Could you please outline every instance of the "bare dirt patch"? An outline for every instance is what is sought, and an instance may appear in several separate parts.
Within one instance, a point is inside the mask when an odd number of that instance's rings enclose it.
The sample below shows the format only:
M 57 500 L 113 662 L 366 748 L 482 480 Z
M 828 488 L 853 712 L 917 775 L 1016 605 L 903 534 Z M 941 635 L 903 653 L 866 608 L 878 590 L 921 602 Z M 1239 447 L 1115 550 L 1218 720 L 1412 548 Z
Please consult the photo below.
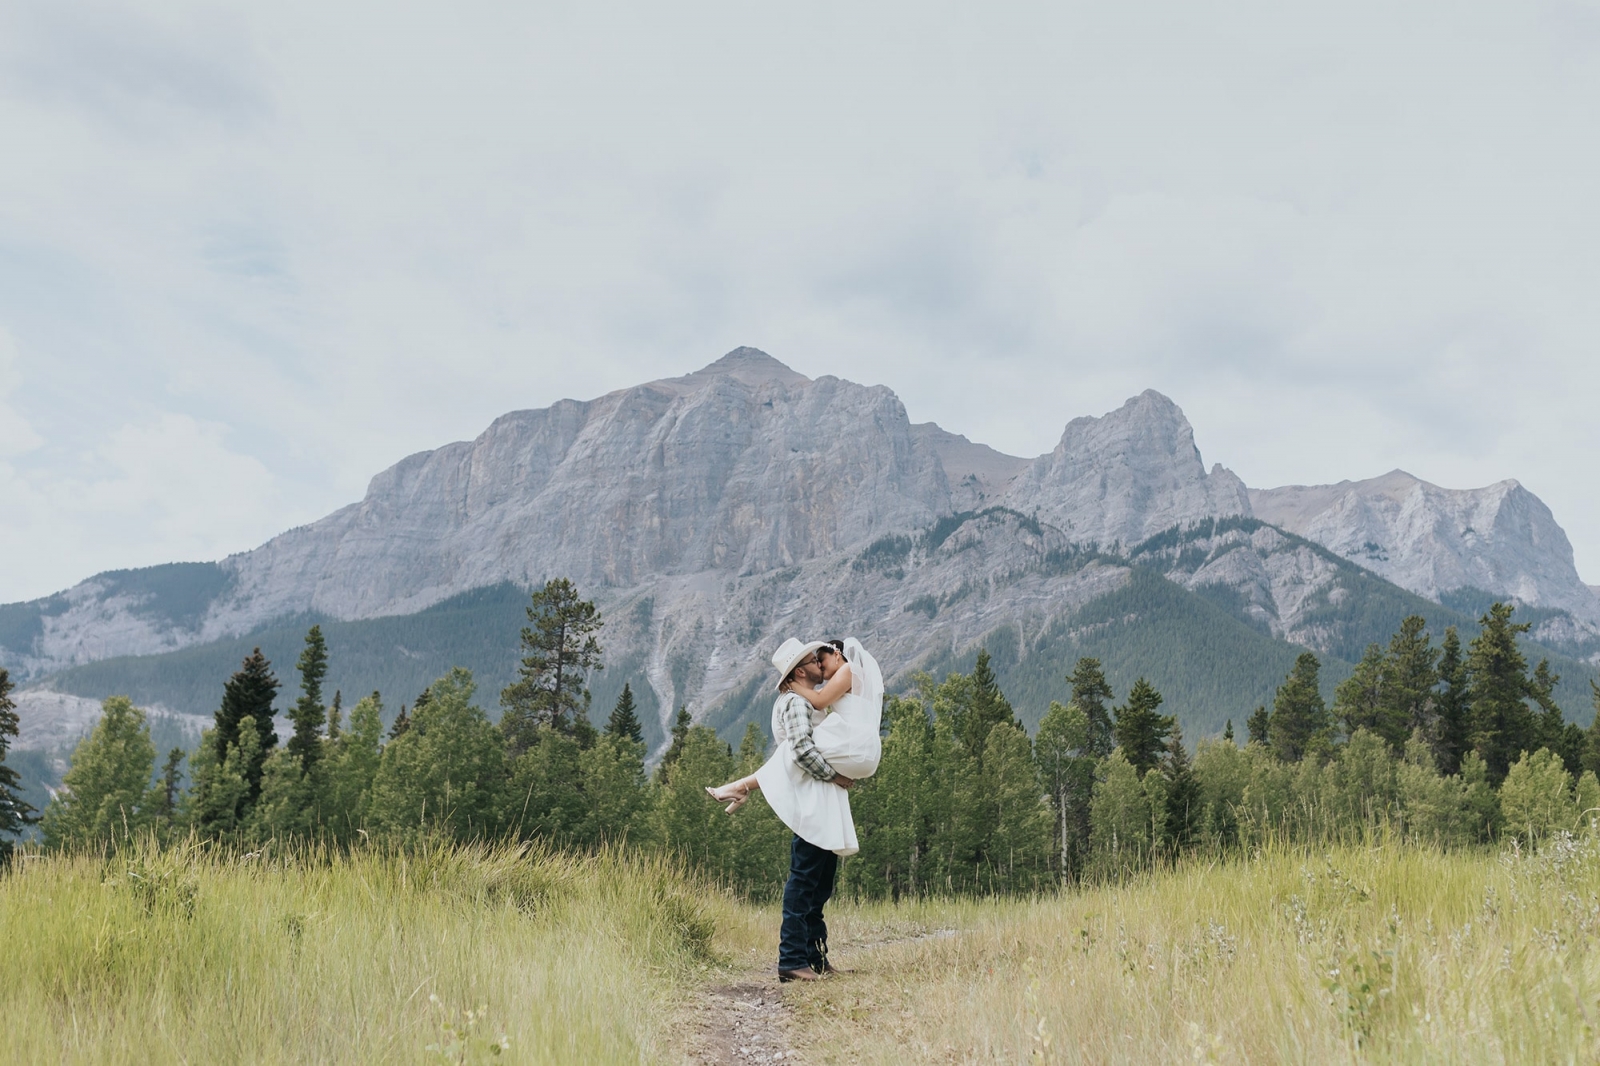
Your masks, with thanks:
M 740 982 L 707 988 L 693 993 L 685 1007 L 685 1056 L 689 1062 L 706 1066 L 744 1066 L 752 1063 L 803 1062 L 790 1040 L 795 1013 L 784 1000 L 785 990 L 775 977 L 748 977 Z
M 809 1008 L 813 1013 L 819 1008 L 818 995 L 830 998 L 853 979 L 855 961 L 867 962 L 875 949 L 956 935 L 955 929 L 938 929 L 912 933 L 881 931 L 867 939 L 856 941 L 841 953 L 839 961 L 846 970 L 819 985 L 781 984 L 773 973 L 748 972 L 735 982 L 707 987 L 689 994 L 680 1016 L 679 1040 L 686 1060 L 699 1066 L 743 1066 L 754 1063 L 800 1063 L 808 1061 L 802 1041 L 800 1014 Z

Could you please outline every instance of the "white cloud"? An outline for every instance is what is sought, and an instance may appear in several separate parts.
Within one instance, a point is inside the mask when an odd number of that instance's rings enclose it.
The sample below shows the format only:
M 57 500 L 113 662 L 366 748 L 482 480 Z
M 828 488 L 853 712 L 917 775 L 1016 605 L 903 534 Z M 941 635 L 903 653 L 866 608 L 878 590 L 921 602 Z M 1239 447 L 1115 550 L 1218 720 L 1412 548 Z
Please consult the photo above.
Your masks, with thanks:
M 477 433 L 497 413 L 688 371 L 741 342 L 760 346 L 801 369 L 894 386 L 913 415 L 1025 455 L 1049 449 L 1066 421 L 1155 386 L 1186 407 L 1206 454 L 1260 485 L 1371 476 L 1397 466 L 1452 486 L 1517 476 L 1552 504 L 1591 579 L 1600 576 L 1600 503 L 1588 489 L 1600 433 L 1592 416 L 1600 317 L 1589 290 L 1600 271 L 1600 153 L 1589 104 L 1600 95 L 1600 21 L 1583 5 L 1366 2 L 1313 9 L 1272 4 L 811 5 L 781 11 L 744 5 L 318 5 L 168 2 L 125 9 L 16 3 L 0 16 L 0 101 L 11 165 L 0 169 L 0 320 L 17 340 L 12 404 L 27 452 L 11 459 L 56 534 L 46 555 L 63 585 L 100 567 L 229 550 L 354 499 L 372 473 L 408 452 Z M 186 451 L 266 492 L 276 510 L 223 520 L 204 504 L 208 476 L 138 474 L 106 463 L 117 448 Z M 102 534 L 142 515 L 122 557 Z M 78 485 L 76 509 L 46 485 Z
M 17 367 L 20 360 L 14 340 L 4 329 L 0 327 L 0 462 L 35 449 L 43 442 L 16 404 L 11 400 L 21 383 L 21 376 Z
M 96 450 L 81 456 L 66 472 L 59 466 L 31 468 L 0 464 L 0 485 L 8 502 L 6 522 L 0 524 L 0 555 L 22 565 L 6 568 L 2 577 L 6 600 L 33 598 L 60 589 L 100 570 L 184 560 L 211 559 L 252 546 L 281 529 L 284 514 L 283 495 L 275 477 L 259 460 L 230 450 L 223 426 L 171 413 L 117 427 Z

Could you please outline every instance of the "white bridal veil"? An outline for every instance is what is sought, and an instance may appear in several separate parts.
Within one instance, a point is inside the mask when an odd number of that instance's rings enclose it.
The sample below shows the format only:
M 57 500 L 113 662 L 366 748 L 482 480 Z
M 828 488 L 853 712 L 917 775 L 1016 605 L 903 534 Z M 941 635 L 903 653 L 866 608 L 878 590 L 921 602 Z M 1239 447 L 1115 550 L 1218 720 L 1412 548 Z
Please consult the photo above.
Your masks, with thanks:
M 795 761 L 792 747 L 786 739 L 757 773 L 761 793 L 783 823 L 804 840 L 842 855 L 855 854 L 859 849 L 846 789 L 810 777 Z M 875 774 L 881 755 L 880 729 L 884 681 L 877 663 L 857 639 L 845 640 L 845 657 L 852 670 L 852 691 L 840 697 L 812 733 L 819 752 L 839 773 L 858 780 Z M 773 735 L 779 733 L 778 714 L 785 700 L 804 698 L 787 692 L 774 707 Z

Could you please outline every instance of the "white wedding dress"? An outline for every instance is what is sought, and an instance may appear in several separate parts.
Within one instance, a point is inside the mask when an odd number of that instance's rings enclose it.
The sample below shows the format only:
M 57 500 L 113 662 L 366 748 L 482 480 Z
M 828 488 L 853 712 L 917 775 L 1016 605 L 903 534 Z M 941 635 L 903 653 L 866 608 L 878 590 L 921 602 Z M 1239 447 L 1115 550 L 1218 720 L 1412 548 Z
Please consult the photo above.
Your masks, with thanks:
M 826 711 L 812 711 L 813 739 L 822 757 L 842 775 L 859 780 L 874 775 L 881 757 L 880 728 L 884 683 L 877 663 L 856 638 L 845 639 L 844 655 L 852 670 L 852 688 Z M 855 854 L 859 847 L 846 789 L 813 778 L 797 764 L 790 741 L 784 740 L 756 774 L 762 795 L 783 823 L 804 840 L 842 856 Z M 780 733 L 780 711 L 786 700 L 805 700 L 793 692 L 781 695 L 774 706 L 772 725 L 774 737 Z

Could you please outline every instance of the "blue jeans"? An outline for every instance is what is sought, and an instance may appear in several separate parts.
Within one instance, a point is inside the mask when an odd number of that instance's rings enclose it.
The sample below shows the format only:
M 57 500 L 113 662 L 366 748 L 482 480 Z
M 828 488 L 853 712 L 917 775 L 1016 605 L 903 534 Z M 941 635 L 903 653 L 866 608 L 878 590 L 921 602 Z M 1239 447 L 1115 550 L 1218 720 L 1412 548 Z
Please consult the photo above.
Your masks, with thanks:
M 809 967 L 820 972 L 826 960 L 827 927 L 823 917 L 823 908 L 833 892 L 838 857 L 831 851 L 816 846 L 795 835 L 792 842 L 790 874 L 784 890 L 778 968 L 781 972 Z

